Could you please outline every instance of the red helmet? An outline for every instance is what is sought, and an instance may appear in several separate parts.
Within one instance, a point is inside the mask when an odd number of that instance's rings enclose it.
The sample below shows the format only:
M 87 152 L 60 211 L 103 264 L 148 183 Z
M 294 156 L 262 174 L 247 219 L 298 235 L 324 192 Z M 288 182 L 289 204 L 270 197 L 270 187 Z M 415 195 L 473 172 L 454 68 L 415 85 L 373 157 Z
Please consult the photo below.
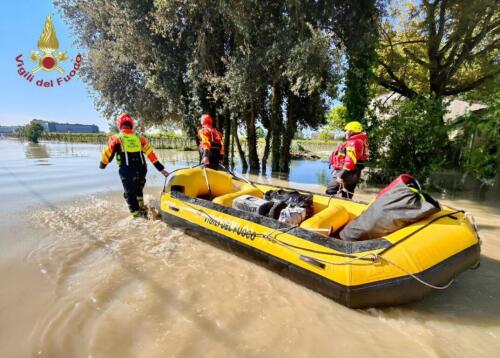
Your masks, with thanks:
M 134 127 L 134 120 L 126 113 L 122 113 L 117 119 L 116 124 L 120 130 L 125 123 L 129 123 L 132 128 Z
M 206 114 L 203 114 L 200 119 L 201 125 L 212 125 L 213 123 L 213 119 L 210 115 Z

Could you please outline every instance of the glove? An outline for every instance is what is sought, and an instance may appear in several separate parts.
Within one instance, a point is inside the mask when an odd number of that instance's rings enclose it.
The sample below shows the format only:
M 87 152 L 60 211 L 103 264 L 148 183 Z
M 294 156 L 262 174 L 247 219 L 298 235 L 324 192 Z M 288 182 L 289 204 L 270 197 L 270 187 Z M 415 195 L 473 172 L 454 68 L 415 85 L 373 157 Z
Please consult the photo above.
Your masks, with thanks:
M 167 177 L 169 174 L 170 173 L 166 170 L 162 170 L 161 173 L 163 176 Z
M 205 157 L 202 158 L 201 163 L 201 164 L 206 165 L 210 164 L 209 163 L 209 158 L 205 156 Z

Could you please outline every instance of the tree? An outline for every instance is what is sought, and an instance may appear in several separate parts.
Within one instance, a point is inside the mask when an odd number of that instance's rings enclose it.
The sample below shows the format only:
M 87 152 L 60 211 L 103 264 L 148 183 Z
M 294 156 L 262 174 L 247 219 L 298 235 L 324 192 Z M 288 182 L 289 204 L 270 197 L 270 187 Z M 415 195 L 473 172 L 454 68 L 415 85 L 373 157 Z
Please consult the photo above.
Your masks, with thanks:
M 497 134 L 500 133 L 500 93 L 497 88 L 500 88 L 500 76 L 496 76 L 495 80 L 484 84 L 464 96 L 466 100 L 479 101 L 489 106 L 479 114 L 472 113 L 463 118 L 463 130 L 457 141 L 460 148 L 461 157 L 457 164 L 467 173 L 473 177 L 482 181 L 483 184 L 489 185 L 493 185 L 495 179 L 500 173 L 500 136 Z
M 34 143 L 38 143 L 38 141 L 41 135 L 44 131 L 44 129 L 42 125 L 34 121 L 31 121 L 30 123 L 20 129 L 20 132 L 21 136 L 27 138 L 30 142 Z
M 386 180 L 401 172 L 408 171 L 424 179 L 434 170 L 451 163 L 447 126 L 443 120 L 445 104 L 448 96 L 464 95 L 476 88 L 489 85 L 500 72 L 498 37 L 500 26 L 499 3 L 494 0 L 467 1 L 463 0 L 424 0 L 420 2 L 410 0 L 402 5 L 395 3 L 381 22 L 377 64 L 374 78 L 380 90 L 396 92 L 409 100 L 397 102 L 387 119 L 371 117 L 367 124 L 370 132 L 371 160 L 381 168 Z
M 342 33 L 343 42 L 347 49 L 347 69 L 345 77 L 345 88 L 344 95 L 342 99 L 347 112 L 347 116 L 352 120 L 356 120 L 362 122 L 371 97 L 370 86 L 373 69 L 377 59 L 376 50 L 378 42 L 378 23 L 381 10 L 383 5 L 373 0 L 360 0 L 349 2 L 346 16 L 349 26 L 344 26 L 344 30 Z
M 420 95 L 431 95 L 438 99 L 452 95 L 457 95 L 471 90 L 496 76 L 500 71 L 499 55 L 500 5 L 496 0 L 425 0 L 421 2 L 411 1 L 402 6 L 390 8 L 389 16 L 382 23 L 380 29 L 381 34 L 375 81 L 385 89 L 396 92 L 408 98 L 414 98 Z
M 346 107 L 342 105 L 338 105 L 330 109 L 326 116 L 326 122 L 327 124 L 325 129 L 329 131 L 335 131 L 342 130 L 345 126 L 350 120 L 348 112 Z
M 265 138 L 266 134 L 266 131 L 261 127 L 257 127 L 256 132 L 257 139 L 261 139 Z
M 441 101 L 434 98 L 417 97 L 411 100 L 400 101 L 392 107 L 393 115 L 387 118 L 378 116 L 370 118 L 369 124 L 370 142 L 370 159 L 372 163 L 376 160 L 376 166 L 379 170 L 370 180 L 386 183 L 402 173 L 408 173 L 414 175 L 422 181 L 428 178 L 431 172 L 441 167 L 447 160 L 448 145 L 447 130 L 441 119 L 444 112 Z
M 345 40 L 354 43 L 358 37 L 364 40 L 356 42 L 356 62 L 365 52 L 363 46 L 374 45 L 363 36 L 366 27 L 359 26 L 358 16 L 363 17 L 363 7 L 346 0 L 323 1 L 287 0 L 267 1 L 245 0 L 97 0 L 90 2 L 83 0 L 54 0 L 74 29 L 81 47 L 87 49 L 87 60 L 81 71 L 83 79 L 95 90 L 97 106 L 109 117 L 122 111 L 129 112 L 146 126 L 170 122 L 182 124 L 187 133 L 194 136 L 201 113 L 207 112 L 216 117 L 216 126 L 224 131 L 225 150 L 229 153 L 229 146 L 234 138 L 243 163 L 247 154 L 250 169 L 264 168 L 271 151 L 273 171 L 288 171 L 291 141 L 299 127 L 317 127 L 324 123 L 326 100 L 337 96 L 336 90 L 340 79 L 341 50 L 336 33 L 346 35 Z M 267 130 L 264 156 L 259 164 L 256 128 L 260 124 Z M 248 137 L 246 154 L 236 137 L 238 124 L 244 126 Z M 373 8 L 374 0 L 363 0 Z M 346 36 L 355 31 L 356 35 Z M 367 23 L 372 17 L 367 15 Z

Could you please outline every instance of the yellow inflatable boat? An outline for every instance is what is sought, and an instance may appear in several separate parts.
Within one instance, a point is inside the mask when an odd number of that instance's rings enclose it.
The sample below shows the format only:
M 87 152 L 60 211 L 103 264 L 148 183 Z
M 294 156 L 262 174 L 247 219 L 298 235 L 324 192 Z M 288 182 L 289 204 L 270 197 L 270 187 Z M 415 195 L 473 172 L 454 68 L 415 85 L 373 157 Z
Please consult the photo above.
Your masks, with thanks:
M 380 238 L 365 241 L 347 242 L 327 236 L 329 227 L 339 228 L 360 215 L 368 206 L 364 203 L 313 193 L 313 215 L 298 225 L 292 225 L 261 215 L 232 208 L 233 200 L 244 195 L 262 198 L 263 193 L 279 187 L 250 182 L 225 172 L 199 168 L 189 168 L 175 171 L 169 176 L 160 200 L 160 214 L 165 222 L 187 229 L 197 237 L 236 252 L 250 256 L 281 274 L 345 305 L 352 308 L 373 307 L 401 304 L 419 299 L 433 290 L 446 288 L 459 273 L 478 264 L 480 255 L 480 241 L 475 226 L 464 212 L 445 207 L 434 215 Z

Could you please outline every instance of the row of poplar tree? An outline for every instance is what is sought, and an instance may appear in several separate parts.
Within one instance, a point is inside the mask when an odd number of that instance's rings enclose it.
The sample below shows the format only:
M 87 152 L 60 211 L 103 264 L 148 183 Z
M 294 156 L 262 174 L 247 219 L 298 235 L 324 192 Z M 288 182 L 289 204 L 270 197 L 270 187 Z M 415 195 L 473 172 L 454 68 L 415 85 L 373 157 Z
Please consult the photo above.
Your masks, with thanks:
M 324 123 L 327 100 L 336 97 L 341 75 L 347 65 L 348 81 L 358 83 L 346 96 L 358 97 L 346 102 L 355 104 L 351 110 L 354 117 L 362 116 L 364 110 L 356 102 L 369 100 L 365 93 L 366 82 L 361 63 L 369 61 L 373 54 L 375 41 L 373 32 L 379 9 L 374 1 L 226 0 L 193 1 L 189 0 L 111 0 L 82 1 L 64 0 L 56 2 L 73 25 L 81 46 L 88 49 L 87 60 L 81 74 L 95 91 L 97 104 L 109 117 L 125 109 L 146 124 L 180 123 L 193 136 L 201 113 L 208 112 L 215 116 L 218 127 L 223 130 L 226 154 L 233 139 L 245 163 L 253 170 L 265 169 L 270 156 L 272 171 L 289 171 L 291 142 L 299 126 L 315 128 Z M 258 124 L 268 130 L 263 155 L 259 159 L 256 130 Z M 247 136 L 246 159 L 239 142 L 238 131 L 242 127 Z
M 377 0 L 54 0 L 72 25 L 80 46 L 87 50 L 86 61 L 81 74 L 95 92 L 98 107 L 109 117 L 126 110 L 147 125 L 181 124 L 190 135 L 194 136 L 201 113 L 207 112 L 215 116 L 217 127 L 223 131 L 226 154 L 232 142 L 236 144 L 243 164 L 253 170 L 265 169 L 270 157 L 272 171 L 289 171 L 291 142 L 298 129 L 307 127 L 316 128 L 324 123 L 327 104 L 333 99 L 341 98 L 347 110 L 347 118 L 363 121 L 370 98 L 374 93 L 373 84 L 412 99 L 424 95 L 437 99 L 471 90 L 498 73 L 498 57 L 490 50 L 498 50 L 498 3 L 493 0 L 433 0 L 411 1 L 399 7 L 406 15 L 392 11 L 392 1 Z M 261 126 L 266 129 L 265 145 L 261 158 L 257 150 L 257 128 Z M 246 133 L 247 148 L 242 148 L 237 133 Z

